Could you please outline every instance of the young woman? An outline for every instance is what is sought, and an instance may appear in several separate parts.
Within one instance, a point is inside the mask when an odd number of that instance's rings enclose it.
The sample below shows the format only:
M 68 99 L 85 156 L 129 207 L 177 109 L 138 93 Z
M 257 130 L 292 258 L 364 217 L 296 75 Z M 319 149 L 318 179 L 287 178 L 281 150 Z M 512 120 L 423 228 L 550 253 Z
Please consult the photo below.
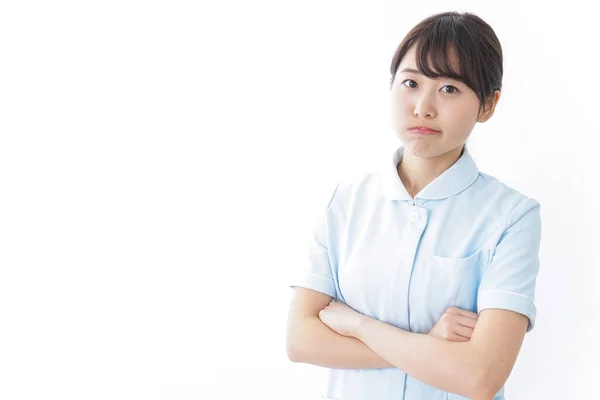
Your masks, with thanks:
M 470 13 L 447 12 L 428 17 L 412 29 L 398 47 L 391 65 L 391 96 L 393 127 L 403 145 L 395 150 L 391 162 L 383 169 L 337 184 L 311 238 L 308 270 L 290 285 L 295 288 L 288 316 L 287 349 L 290 360 L 330 368 L 323 398 L 339 400 L 387 400 L 504 399 L 503 388 L 516 360 L 525 334 L 533 329 L 536 313 L 534 298 L 541 234 L 540 203 L 478 170 L 465 144 L 475 125 L 491 118 L 500 97 L 503 68 L 502 48 L 492 28 L 480 18 Z

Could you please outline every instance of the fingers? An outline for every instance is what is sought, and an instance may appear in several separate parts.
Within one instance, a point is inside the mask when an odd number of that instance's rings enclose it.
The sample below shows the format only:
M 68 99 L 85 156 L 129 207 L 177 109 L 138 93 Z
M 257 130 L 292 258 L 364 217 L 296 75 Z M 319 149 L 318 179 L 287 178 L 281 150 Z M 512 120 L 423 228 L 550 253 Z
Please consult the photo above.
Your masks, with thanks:
M 465 342 L 469 341 L 469 338 L 464 337 L 453 333 L 454 334 L 450 334 L 449 338 L 447 340 L 454 342 Z
M 471 337 L 474 329 L 460 325 L 457 325 L 452 328 L 454 334 L 466 338 L 468 341 Z
M 461 315 L 455 317 L 458 324 L 472 329 L 476 327 L 477 320 L 472 318 Z
M 450 341 L 457 342 L 462 342 L 469 341 L 471 338 L 478 319 L 478 314 L 467 310 L 464 310 L 453 306 L 448 308 L 436 324 L 432 330 L 434 336 L 436 335 Z
M 478 314 L 473 312 L 455 307 L 452 307 L 453 311 L 463 316 L 468 317 L 474 319 L 478 319 Z

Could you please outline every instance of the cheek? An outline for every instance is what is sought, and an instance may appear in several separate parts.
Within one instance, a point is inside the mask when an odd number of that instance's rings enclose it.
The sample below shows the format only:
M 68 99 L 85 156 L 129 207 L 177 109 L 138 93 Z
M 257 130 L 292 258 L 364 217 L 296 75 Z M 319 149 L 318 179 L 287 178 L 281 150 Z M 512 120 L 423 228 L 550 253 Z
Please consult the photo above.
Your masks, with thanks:
M 444 116 L 444 119 L 450 119 L 455 122 L 456 126 L 468 125 L 472 123 L 475 119 L 476 112 L 476 108 L 471 104 L 467 102 L 459 102 L 456 104 L 449 104 L 445 107 L 442 106 L 439 110 L 440 114 Z
M 463 108 L 464 112 L 462 114 L 463 119 L 467 125 L 472 125 L 476 122 L 479 109 L 479 105 L 477 104 L 473 104 L 469 105 L 465 105 Z
M 396 96 L 397 97 L 392 97 L 389 103 L 390 105 L 390 114 L 394 122 L 400 122 L 406 120 L 407 116 L 411 115 L 411 109 L 410 100 L 402 97 Z

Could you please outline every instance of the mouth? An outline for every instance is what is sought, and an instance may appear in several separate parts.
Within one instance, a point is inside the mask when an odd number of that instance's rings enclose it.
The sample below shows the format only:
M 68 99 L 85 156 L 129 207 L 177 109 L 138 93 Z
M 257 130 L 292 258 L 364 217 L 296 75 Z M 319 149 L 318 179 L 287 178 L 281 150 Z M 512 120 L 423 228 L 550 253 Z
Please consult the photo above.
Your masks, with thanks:
M 431 128 L 420 126 L 414 126 L 410 128 L 409 127 L 408 131 L 414 134 L 427 134 L 425 135 L 432 134 L 436 134 L 441 132 L 439 131 Z

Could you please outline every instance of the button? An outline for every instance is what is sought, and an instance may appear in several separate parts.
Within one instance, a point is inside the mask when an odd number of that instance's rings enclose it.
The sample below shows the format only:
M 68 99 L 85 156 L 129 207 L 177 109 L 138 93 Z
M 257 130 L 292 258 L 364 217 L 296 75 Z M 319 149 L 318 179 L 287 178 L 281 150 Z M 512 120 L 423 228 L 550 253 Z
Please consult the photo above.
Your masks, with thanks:
M 412 222 L 416 222 L 420 220 L 421 217 L 420 214 L 416 213 L 412 213 L 410 217 L 410 218 Z

